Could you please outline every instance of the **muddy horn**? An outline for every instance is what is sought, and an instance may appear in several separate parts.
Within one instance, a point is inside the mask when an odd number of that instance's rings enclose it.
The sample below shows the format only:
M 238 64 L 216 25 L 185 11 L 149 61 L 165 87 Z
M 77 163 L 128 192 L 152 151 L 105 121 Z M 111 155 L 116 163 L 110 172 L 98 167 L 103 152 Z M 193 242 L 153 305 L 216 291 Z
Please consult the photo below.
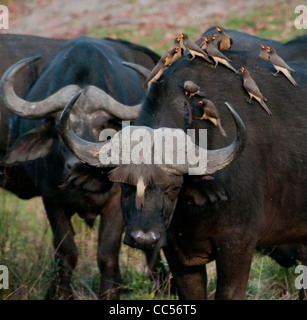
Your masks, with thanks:
M 26 58 L 18 62 L 9 68 L 2 77 L 0 84 L 0 94 L 7 108 L 16 114 L 23 117 L 35 119 L 42 118 L 59 111 L 63 110 L 65 106 L 72 96 L 76 94 L 81 88 L 77 85 L 69 85 L 61 89 L 44 100 L 36 102 L 29 102 L 17 96 L 14 90 L 14 86 L 16 75 L 24 68 L 30 64 L 40 59 L 40 55 L 34 57 Z M 87 86 L 87 94 L 90 99 L 91 104 L 98 110 L 104 111 L 122 120 L 135 120 L 140 110 L 140 104 L 133 106 L 127 106 L 117 101 L 104 91 L 94 86 Z

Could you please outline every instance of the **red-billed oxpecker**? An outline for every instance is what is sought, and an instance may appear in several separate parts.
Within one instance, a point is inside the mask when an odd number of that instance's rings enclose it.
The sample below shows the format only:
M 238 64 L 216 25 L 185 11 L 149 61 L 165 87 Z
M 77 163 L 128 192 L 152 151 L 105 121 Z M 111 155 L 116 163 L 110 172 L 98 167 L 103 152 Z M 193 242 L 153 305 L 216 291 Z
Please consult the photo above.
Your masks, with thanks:
M 250 97 L 250 99 L 246 101 L 250 103 L 251 103 L 252 98 L 256 99 L 264 109 L 265 109 L 267 113 L 271 115 L 272 113 L 265 103 L 264 101 L 268 101 L 267 100 L 260 91 L 256 83 L 252 77 L 251 78 L 250 72 L 243 67 L 241 67 L 240 71 L 242 72 L 243 76 L 243 86 L 248 93 Z

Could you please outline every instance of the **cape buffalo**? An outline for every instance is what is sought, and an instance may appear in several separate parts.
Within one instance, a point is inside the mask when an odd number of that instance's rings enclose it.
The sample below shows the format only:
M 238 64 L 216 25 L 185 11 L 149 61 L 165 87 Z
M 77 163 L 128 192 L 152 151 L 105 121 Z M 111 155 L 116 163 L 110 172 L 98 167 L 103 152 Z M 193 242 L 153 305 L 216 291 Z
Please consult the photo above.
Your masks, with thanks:
M 59 113 L 68 101 L 71 95 L 83 88 L 85 89 L 87 103 L 80 104 L 76 114 L 80 119 L 75 122 L 75 128 L 79 135 L 96 140 L 103 128 L 121 128 L 118 120 L 134 120 L 139 110 L 138 105 L 144 96 L 141 78 L 135 71 L 129 70 L 122 65 L 122 61 L 131 61 L 152 68 L 160 57 L 144 47 L 120 40 L 90 38 L 81 36 L 70 40 L 64 41 L 42 65 L 37 78 L 33 79 L 26 76 L 24 80 L 26 91 L 22 95 L 26 100 L 21 99 L 14 90 L 20 76 L 29 65 L 39 62 L 38 57 L 24 59 L 11 67 L 2 78 L 1 87 L 2 98 L 7 108 L 19 116 L 10 117 L 11 124 L 10 131 L 6 133 L 5 139 L 13 137 L 14 142 L 9 150 L 5 150 L 2 164 L 4 171 L 2 186 L 25 198 L 41 195 L 54 236 L 53 241 L 60 267 L 57 275 L 50 285 L 46 298 L 51 299 L 72 299 L 72 290 L 70 285 L 72 272 L 77 262 L 77 250 L 74 240 L 74 232 L 69 218 L 77 212 L 91 227 L 97 215 L 101 215 L 97 259 L 101 274 L 99 293 L 100 298 L 118 298 L 119 294 L 116 289 L 120 281 L 118 265 L 118 256 L 123 228 L 123 220 L 120 205 L 120 190 L 118 184 L 111 183 L 105 174 L 81 163 L 72 155 L 62 143 L 57 131 Z M 12 182 L 8 175 L 15 167 L 24 171 L 28 178 L 25 186 L 20 192 L 16 192 L 16 182 Z M 35 192 L 28 192 L 30 185 Z
M 217 273 L 216 299 L 244 299 L 252 257 L 256 247 L 274 246 L 289 243 L 306 244 L 307 235 L 306 188 L 306 107 L 303 102 L 307 92 L 307 64 L 306 60 L 286 62 L 293 68 L 298 87 L 293 87 L 283 75 L 272 77 L 274 69 L 271 64 L 255 57 L 255 51 L 246 50 L 231 50 L 225 53 L 237 70 L 242 66 L 249 70 L 267 100 L 272 116 L 266 114 L 256 100 L 247 103 L 247 95 L 242 85 L 242 78 L 221 65 L 214 69 L 204 60 L 197 58 L 191 61 L 189 55 L 185 55 L 164 71 L 159 80 L 152 85 L 143 103 L 135 125 L 145 129 L 151 137 L 161 128 L 179 128 L 185 132 L 189 129 L 207 129 L 208 137 L 207 167 L 197 176 L 187 174 L 188 163 L 171 165 L 168 161 L 139 169 L 133 164 L 127 164 L 127 159 L 111 172 L 110 180 L 122 182 L 122 207 L 127 227 L 124 241 L 132 247 L 163 247 L 177 286 L 179 297 L 183 299 L 202 299 L 206 298 L 205 264 L 216 259 Z M 77 138 L 69 124 L 68 115 L 64 113 L 61 124 L 63 138 L 71 150 L 81 159 L 97 167 L 111 167 L 117 164 L 102 163 L 100 156 L 109 150 L 124 136 L 124 130 L 107 143 L 96 144 Z M 182 87 L 186 79 L 195 82 L 218 107 L 221 119 L 228 138 L 223 138 L 211 122 L 200 120 L 204 110 L 199 107 L 197 96 L 190 99 L 184 94 Z M 163 169 L 169 177 L 163 179 L 163 183 L 155 182 L 155 174 Z M 240 116 L 229 106 L 236 127 L 230 118 L 230 114 L 224 106 L 225 101 L 233 105 Z M 123 159 L 125 145 L 118 149 L 119 158 Z M 67 113 L 71 113 L 71 105 L 67 105 Z M 132 135 L 138 127 L 131 127 Z M 200 155 L 203 148 L 195 148 Z M 248 49 L 250 44 L 242 42 Z M 253 37 L 242 36 L 248 38 L 253 42 Z M 131 139 L 131 148 L 135 147 Z M 145 174 L 149 177 L 145 183 Z M 230 144 L 235 134 L 235 140 Z
M 15 90 L 18 95 L 22 95 L 25 90 L 27 90 L 36 79 L 41 70 L 42 65 L 65 40 L 59 39 L 51 39 L 34 36 L 21 35 L 15 34 L 0 34 L 0 42 L 1 50 L 0 55 L 1 59 L 0 70 L 1 77 L 6 69 L 21 59 L 38 54 L 42 55 L 42 59 L 33 67 L 28 68 L 22 73 L 18 75 L 15 81 Z M 0 185 L 21 197 L 19 198 L 27 199 L 37 195 L 38 190 L 35 190 L 34 185 L 22 166 L 16 166 L 8 168 L 4 168 L 0 162 Z M 0 98 L 0 121 L 1 125 L 0 146 L 0 159 L 3 159 L 9 148 L 17 137 L 15 123 L 15 117 L 5 106 Z

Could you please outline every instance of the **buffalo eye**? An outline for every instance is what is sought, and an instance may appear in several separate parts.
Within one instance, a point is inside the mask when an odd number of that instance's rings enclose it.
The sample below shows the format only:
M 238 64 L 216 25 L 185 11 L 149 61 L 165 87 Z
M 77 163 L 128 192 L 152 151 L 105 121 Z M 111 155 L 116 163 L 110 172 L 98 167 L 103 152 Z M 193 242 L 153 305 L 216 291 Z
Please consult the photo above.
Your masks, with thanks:
M 176 186 L 171 190 L 174 192 L 179 192 L 181 188 L 180 186 Z
M 181 186 L 172 186 L 168 187 L 165 191 L 165 196 L 172 201 L 174 201 L 177 197 L 181 189 Z

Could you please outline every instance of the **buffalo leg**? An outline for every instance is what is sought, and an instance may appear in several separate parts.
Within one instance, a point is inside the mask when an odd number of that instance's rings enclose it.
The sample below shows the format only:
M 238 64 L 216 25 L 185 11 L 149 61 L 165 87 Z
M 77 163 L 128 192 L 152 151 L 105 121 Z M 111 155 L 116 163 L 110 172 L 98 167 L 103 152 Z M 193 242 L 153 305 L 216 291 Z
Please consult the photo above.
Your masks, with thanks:
M 97 260 L 101 276 L 98 295 L 100 299 L 110 300 L 119 299 L 119 292 L 118 287 L 121 282 L 119 267 L 119 255 L 122 235 L 124 227 L 123 214 L 122 216 L 121 208 L 120 191 L 114 195 L 110 199 L 104 208 L 101 214 L 99 230 L 98 245 Z
M 178 296 L 180 300 L 203 300 L 207 299 L 207 274 L 205 265 L 193 266 L 187 266 L 182 264 L 178 258 L 176 253 L 169 247 L 163 249 L 166 256 L 170 268 L 173 275 L 175 284 L 177 291 Z
M 55 263 L 55 276 L 50 285 L 45 298 L 49 300 L 59 299 L 68 300 L 73 299 L 71 284 L 71 275 L 77 263 L 77 248 L 74 239 L 74 232 L 71 224 L 70 217 L 66 215 L 65 211 L 55 206 L 56 200 L 43 198 L 47 214 L 53 233 L 53 243 L 55 250 L 55 255 L 54 259 Z
M 231 250 L 226 239 L 222 244 L 217 246 L 216 258 L 217 278 L 217 286 L 215 299 L 224 300 L 240 300 L 245 299 L 247 284 L 254 250 L 254 246 L 250 245 L 244 246 L 240 245 L 240 240 L 230 247 L 233 249 Z M 236 239 L 234 235 L 232 239 Z

